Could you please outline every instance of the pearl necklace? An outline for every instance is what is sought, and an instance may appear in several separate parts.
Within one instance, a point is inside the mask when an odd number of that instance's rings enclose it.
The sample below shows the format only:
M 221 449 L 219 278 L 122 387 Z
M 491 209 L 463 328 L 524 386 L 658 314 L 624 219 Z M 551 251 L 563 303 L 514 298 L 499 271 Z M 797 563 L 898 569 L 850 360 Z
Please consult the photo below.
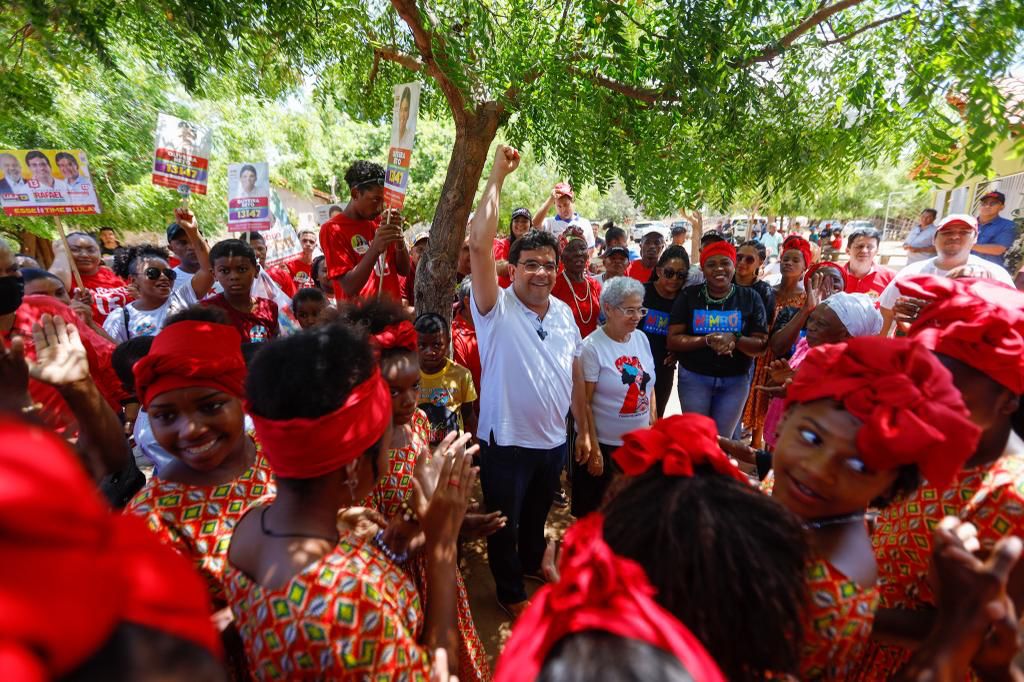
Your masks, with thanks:
M 589 284 L 584 276 L 585 293 L 583 297 L 577 297 L 572 281 L 568 277 L 567 273 L 563 270 L 562 275 L 568 285 L 581 323 L 585 325 L 589 323 L 593 316 L 593 302 L 590 296 L 590 291 Z M 588 309 L 588 315 L 584 319 L 580 305 L 581 301 L 590 301 Z

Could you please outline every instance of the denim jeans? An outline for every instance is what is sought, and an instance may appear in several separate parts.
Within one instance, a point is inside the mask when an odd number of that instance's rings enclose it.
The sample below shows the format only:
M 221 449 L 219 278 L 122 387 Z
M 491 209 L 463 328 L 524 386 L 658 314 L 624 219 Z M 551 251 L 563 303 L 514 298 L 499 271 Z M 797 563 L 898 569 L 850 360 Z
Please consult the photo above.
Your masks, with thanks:
M 744 408 L 750 396 L 750 392 L 753 390 L 752 383 L 756 365 L 756 361 L 752 361 L 748 373 L 748 389 L 745 397 L 744 398 Z M 741 417 L 737 422 L 735 429 L 731 438 L 735 440 L 741 440 L 743 428 L 742 417 L 742 410 L 741 412 Z
M 679 376 L 678 391 L 682 412 L 702 414 L 709 417 L 715 421 L 719 435 L 727 438 L 731 438 L 741 417 L 750 387 L 750 377 L 748 373 L 735 376 L 719 377 L 705 375 L 689 371 L 680 365 L 678 370 Z
M 526 600 L 527 596 L 523 582 L 523 573 L 539 571 L 546 545 L 544 533 L 546 520 L 560 482 L 560 475 L 566 459 L 566 445 L 547 450 L 495 445 L 492 437 L 488 443 L 481 442 L 480 479 L 487 511 L 500 511 L 509 519 L 505 526 L 487 538 L 488 562 L 496 585 L 498 600 L 507 604 Z

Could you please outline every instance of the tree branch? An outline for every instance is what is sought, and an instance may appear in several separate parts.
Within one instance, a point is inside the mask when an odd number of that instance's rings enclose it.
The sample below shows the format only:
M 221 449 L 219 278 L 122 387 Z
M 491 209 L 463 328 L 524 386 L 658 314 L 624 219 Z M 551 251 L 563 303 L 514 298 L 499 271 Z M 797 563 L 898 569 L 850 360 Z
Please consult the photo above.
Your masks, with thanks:
M 568 67 L 569 72 L 589 80 L 595 84 L 646 104 L 653 105 L 675 99 L 670 98 L 662 91 L 642 88 L 617 81 L 595 72 L 589 72 L 573 67 Z
M 880 19 L 870 23 L 845 35 L 836 37 L 830 40 L 817 44 L 818 47 L 825 47 L 846 42 L 863 33 L 890 22 L 897 20 L 910 13 L 910 10 L 906 10 L 897 14 Z
M 398 51 L 392 48 L 382 48 L 374 48 L 374 52 L 375 60 L 379 58 L 399 64 L 409 70 L 416 72 L 423 70 L 424 66 L 423 62 L 410 55 Z M 376 69 L 376 62 L 374 66 Z
M 758 54 L 746 60 L 741 66 L 746 67 L 755 63 L 770 61 L 781 54 L 803 35 L 839 12 L 864 2 L 864 0 L 840 0 L 833 4 L 821 7 L 802 21 L 792 30 L 774 44 L 766 47 Z
M 439 65 L 435 57 L 432 44 L 432 33 L 427 29 L 417 5 L 416 0 L 391 0 L 392 5 L 398 14 L 412 32 L 415 45 L 420 55 L 423 70 L 434 79 L 445 96 L 457 126 L 467 116 L 466 97 L 457 85 Z

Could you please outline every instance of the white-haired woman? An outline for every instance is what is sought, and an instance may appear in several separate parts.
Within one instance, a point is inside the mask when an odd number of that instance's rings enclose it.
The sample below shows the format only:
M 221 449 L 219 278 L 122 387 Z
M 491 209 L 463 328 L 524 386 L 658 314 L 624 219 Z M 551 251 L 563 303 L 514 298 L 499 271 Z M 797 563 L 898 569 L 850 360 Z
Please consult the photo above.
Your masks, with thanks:
M 571 472 L 573 489 L 571 513 L 579 518 L 599 507 L 613 472 L 612 452 L 622 444 L 622 434 L 649 425 L 656 419 L 655 380 L 655 366 L 648 338 L 637 328 L 648 312 L 643 306 L 644 285 L 633 278 L 619 277 L 608 281 L 601 292 L 600 303 L 606 322 L 583 340 L 582 359 L 586 393 L 586 406 L 590 416 L 591 442 L 598 451 L 593 452 L 587 467 L 582 467 L 571 461 Z

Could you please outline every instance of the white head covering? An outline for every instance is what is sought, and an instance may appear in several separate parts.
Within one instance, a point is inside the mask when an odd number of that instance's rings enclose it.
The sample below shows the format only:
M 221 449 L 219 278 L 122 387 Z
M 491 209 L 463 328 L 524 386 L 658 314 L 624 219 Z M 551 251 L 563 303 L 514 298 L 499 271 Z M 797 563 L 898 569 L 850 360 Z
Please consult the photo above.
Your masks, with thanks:
M 851 336 L 855 337 L 876 335 L 880 333 L 883 321 L 880 313 L 876 308 L 873 301 L 868 295 L 859 293 L 853 294 L 842 292 L 834 294 L 822 303 L 828 307 L 836 314 Z

